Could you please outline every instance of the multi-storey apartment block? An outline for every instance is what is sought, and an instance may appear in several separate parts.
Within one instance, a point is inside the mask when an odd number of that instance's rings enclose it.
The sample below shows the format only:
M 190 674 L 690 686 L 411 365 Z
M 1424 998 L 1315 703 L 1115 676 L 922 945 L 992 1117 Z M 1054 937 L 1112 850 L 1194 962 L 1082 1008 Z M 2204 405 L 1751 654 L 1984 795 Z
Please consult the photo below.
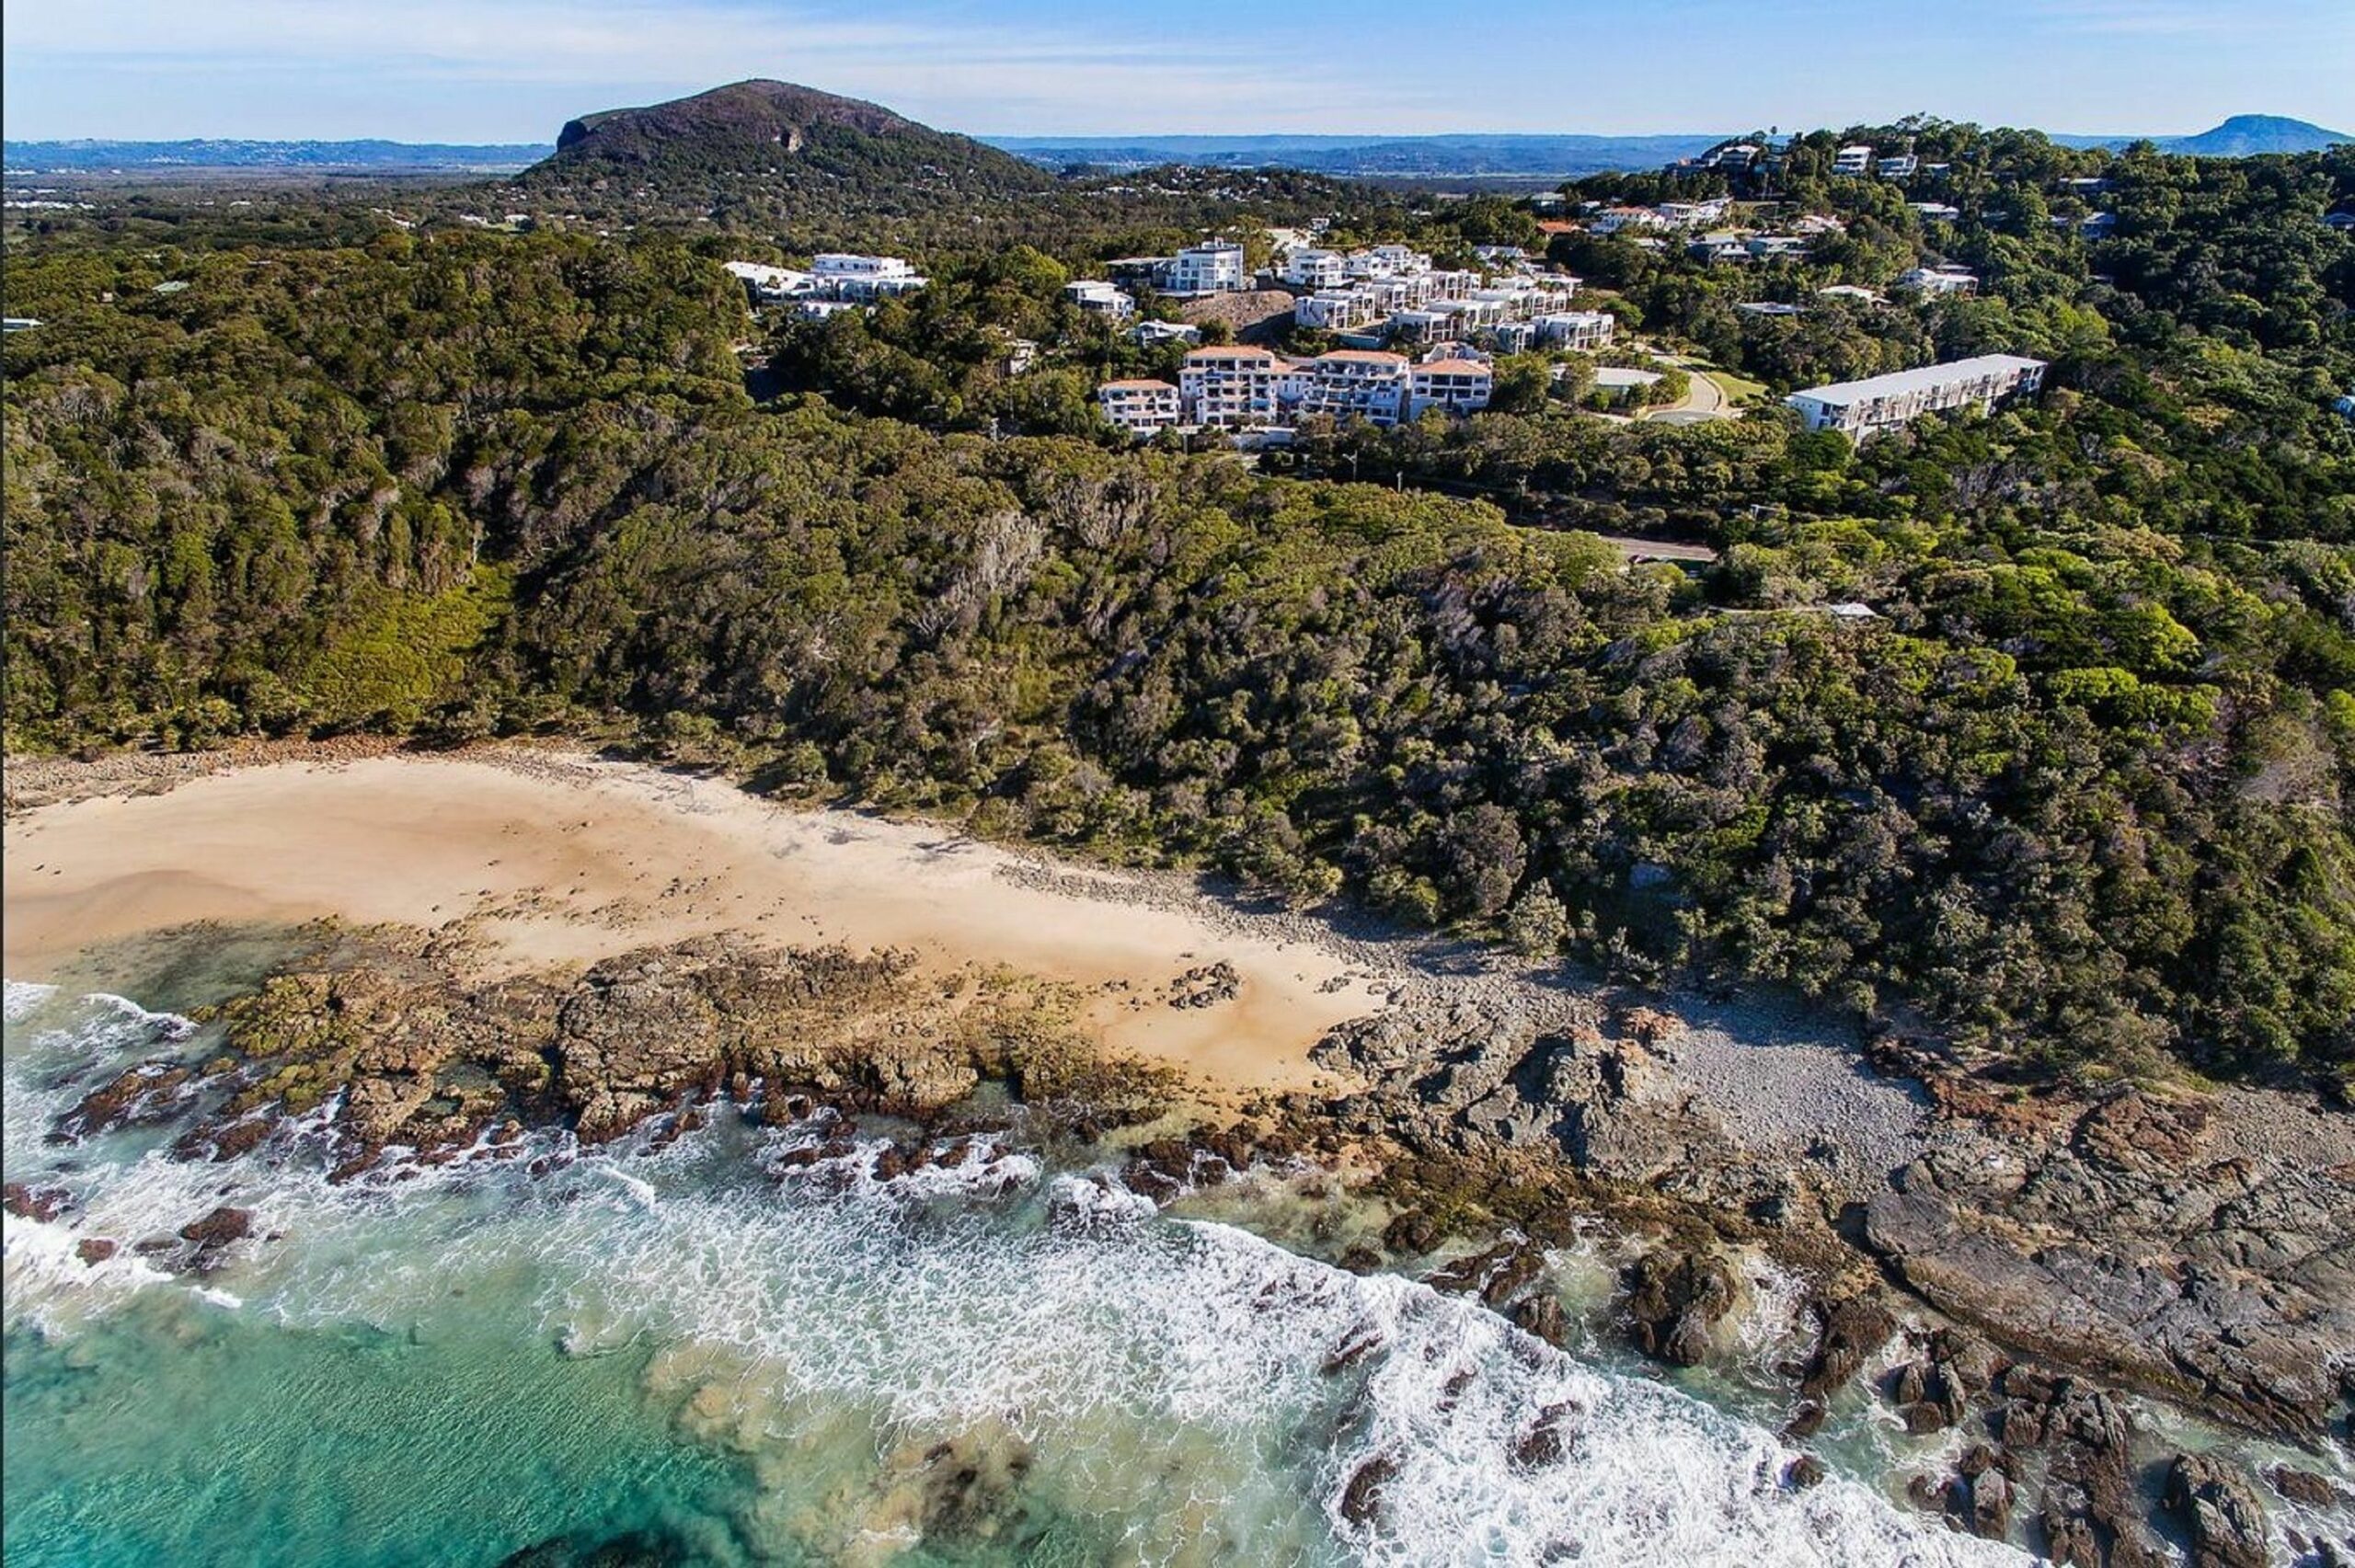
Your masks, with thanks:
M 1191 423 L 1223 429 L 1244 429 L 1275 425 L 1279 411 L 1277 383 L 1284 363 L 1269 350 L 1239 346 L 1219 346 L 1198 349 L 1188 353 L 1181 368 L 1179 388 L 1183 404 Z
M 1396 422 L 1409 393 L 1409 362 L 1403 355 L 1377 350 L 1339 349 L 1317 357 L 1312 363 L 1312 375 L 1298 409 L 1302 416 L 1323 415 L 1338 419 L 1361 418 L 1379 426 Z
M 1108 382 L 1097 389 L 1098 401 L 1107 420 L 1135 436 L 1143 437 L 1179 423 L 1182 412 L 1180 388 L 1157 379 L 1128 379 Z
M 1434 406 L 1460 416 L 1486 408 L 1493 394 L 1494 373 L 1490 364 L 1468 359 L 1450 358 L 1414 365 L 1410 369 L 1407 410 L 1410 418 Z
M 2005 399 L 2035 393 L 2042 386 L 2046 361 L 1998 353 L 1792 393 L 1785 401 L 1800 413 L 1810 429 L 1838 429 L 1859 441 L 1901 427 L 1925 415 L 1970 406 L 1988 411 Z

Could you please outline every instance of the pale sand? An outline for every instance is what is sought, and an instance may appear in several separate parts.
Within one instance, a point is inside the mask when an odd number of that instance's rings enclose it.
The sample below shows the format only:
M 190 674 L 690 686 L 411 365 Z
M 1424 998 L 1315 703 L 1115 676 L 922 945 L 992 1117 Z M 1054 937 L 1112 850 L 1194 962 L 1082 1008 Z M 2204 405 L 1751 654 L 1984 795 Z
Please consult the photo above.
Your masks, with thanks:
M 999 874 L 1024 862 L 949 830 L 836 811 L 783 809 L 719 782 L 574 756 L 511 761 L 385 756 L 339 764 L 288 762 L 221 772 L 152 795 L 107 795 L 40 807 L 10 821 L 5 830 L 5 968 L 9 979 L 41 980 L 85 945 L 190 921 L 296 921 L 322 917 L 435 927 L 465 921 L 489 973 L 580 966 L 634 947 L 729 931 L 779 944 L 910 948 L 927 965 L 998 964 L 1090 989 L 1089 1022 L 1109 1047 L 1157 1058 L 1228 1088 L 1301 1088 L 1323 1082 L 1306 1051 L 1330 1025 L 1382 1005 L 1364 982 L 1325 990 L 1350 967 L 1317 945 L 1241 931 L 1205 904 L 1199 911 L 1020 885 Z M 1193 1010 L 1167 1005 L 1168 983 L 1186 969 L 1223 959 L 1242 976 L 1235 1000 Z M 1118 872 L 1087 871 L 1117 896 L 1125 879 Z

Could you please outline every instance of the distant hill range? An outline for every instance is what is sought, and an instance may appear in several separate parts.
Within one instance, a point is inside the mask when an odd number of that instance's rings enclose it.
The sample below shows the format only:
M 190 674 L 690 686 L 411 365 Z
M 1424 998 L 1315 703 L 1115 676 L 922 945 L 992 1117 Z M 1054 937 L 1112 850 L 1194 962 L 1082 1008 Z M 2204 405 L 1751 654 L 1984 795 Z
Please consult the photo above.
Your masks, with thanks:
M 1725 138 L 1703 133 L 1629 136 L 1466 133 L 1415 136 L 1235 135 L 971 138 L 933 130 L 879 106 L 782 82 L 752 80 L 662 104 L 586 114 L 563 127 L 553 156 L 546 144 L 442 144 L 385 141 L 12 141 L 0 155 L 11 178 L 40 174 L 236 169 L 397 174 L 530 172 L 534 180 L 566 183 L 586 177 L 810 171 L 841 179 L 919 175 L 1005 192 L 1037 188 L 1055 170 L 1074 166 L 1116 171 L 1174 164 L 1216 168 L 1286 168 L 1346 178 L 1565 178 L 1608 171 L 1651 168 L 1706 151 Z M 2319 151 L 2355 136 L 2282 116 L 2244 115 L 2192 136 L 2055 135 L 2054 142 L 2077 148 L 2119 147 L 2147 139 L 2165 152 L 2202 157 Z
M 1576 134 L 1459 134 L 1400 137 L 1320 135 L 1229 135 L 1097 137 L 994 137 L 990 143 L 1044 166 L 1120 171 L 1169 164 L 1218 167 L 1285 167 L 1342 177 L 1572 177 L 1613 170 L 1651 167 L 1704 152 L 1725 138 L 1701 133 L 1619 137 Z
M 0 157 L 10 178 L 46 172 L 68 173 L 187 169 L 301 170 L 390 174 L 509 172 L 524 167 L 548 155 L 546 144 L 467 144 L 410 143 L 381 140 L 339 141 L 269 141 L 196 139 L 167 142 L 86 140 L 8 143 Z
M 2055 135 L 2052 140 L 2062 144 L 2080 148 L 2102 147 L 2121 148 L 2136 141 L 2148 140 L 2165 153 L 2196 156 L 2231 157 L 2319 152 L 2338 143 L 2355 142 L 2355 135 L 2325 128 L 2306 121 L 2276 116 L 2245 115 L 2232 117 L 2211 130 L 2192 135 L 2160 137 Z
M 524 172 L 524 183 L 567 185 L 617 179 L 663 185 L 756 180 L 799 186 L 810 179 L 878 190 L 905 183 L 929 188 L 993 193 L 1048 188 L 1054 177 L 1033 164 L 970 138 L 932 129 L 875 104 L 775 80 L 747 80 L 667 103 L 588 114 L 564 125 L 554 154 Z

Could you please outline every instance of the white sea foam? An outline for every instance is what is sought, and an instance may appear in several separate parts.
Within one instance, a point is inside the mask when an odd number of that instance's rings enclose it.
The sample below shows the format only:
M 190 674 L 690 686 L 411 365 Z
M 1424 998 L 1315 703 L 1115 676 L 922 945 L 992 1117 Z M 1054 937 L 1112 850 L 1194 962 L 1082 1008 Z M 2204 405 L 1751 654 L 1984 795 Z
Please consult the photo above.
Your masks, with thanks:
M 39 1091 L 39 1074 L 80 1054 L 133 1060 L 167 1025 L 94 1001 L 40 1041 L 18 1041 L 11 988 L 10 1178 L 55 1176 L 79 1205 L 63 1222 L 10 1221 L 6 1234 L 9 1309 L 59 1333 L 135 1291 L 168 1288 L 282 1322 L 406 1327 L 463 1290 L 516 1279 L 536 1298 L 537 1328 L 578 1356 L 649 1343 L 727 1358 L 695 1407 L 741 1411 L 747 1442 L 785 1445 L 848 1412 L 874 1425 L 867 1462 L 894 1443 L 999 1431 L 1029 1447 L 1031 1484 L 1053 1488 L 1060 1507 L 1121 1519 L 1128 1560 L 1407 1563 L 1954 1564 L 2022 1560 L 1901 1512 L 1864 1482 L 1838 1477 L 1804 1493 L 1779 1484 L 1789 1454 L 1774 1436 L 1657 1383 L 1608 1373 L 1549 1348 L 1475 1305 L 1393 1276 L 1360 1277 L 1292 1254 L 1233 1226 L 1157 1219 L 1150 1203 L 1104 1178 L 1045 1173 L 1034 1159 L 978 1140 L 961 1160 L 878 1181 L 872 1141 L 803 1167 L 777 1160 L 824 1129 L 718 1130 L 584 1152 L 557 1135 L 434 1166 L 398 1162 L 339 1186 L 300 1147 L 323 1126 L 324 1109 L 254 1154 L 217 1165 L 174 1161 L 152 1146 L 75 1150 L 81 1169 L 56 1173 L 37 1135 L 76 1090 Z M 177 1228 L 222 1202 L 253 1209 L 258 1240 L 234 1244 L 217 1278 L 192 1286 L 131 1254 L 127 1242 Z M 844 1528 L 879 1548 L 906 1539 L 905 1520 L 881 1515 Z M 96 1268 L 74 1257 L 75 1241 L 102 1233 L 127 1246 Z M 1559 1410 L 1559 1452 L 1529 1443 L 1533 1422 Z M 32 1146 L 19 1145 L 18 1091 L 30 1090 Z M 814 1528 L 790 1514 L 769 1523 L 787 1534 Z M 27 1019 L 59 1006 L 50 996 L 23 1003 Z

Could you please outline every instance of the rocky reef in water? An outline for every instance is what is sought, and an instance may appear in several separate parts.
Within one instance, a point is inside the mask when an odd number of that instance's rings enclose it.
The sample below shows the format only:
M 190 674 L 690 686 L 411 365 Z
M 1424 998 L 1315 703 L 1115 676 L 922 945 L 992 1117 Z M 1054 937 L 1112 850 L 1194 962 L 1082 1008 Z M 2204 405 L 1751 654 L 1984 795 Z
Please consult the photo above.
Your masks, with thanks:
M 2251 1475 L 2206 1456 L 2157 1454 L 2120 1390 L 2153 1392 L 2203 1415 L 2309 1446 L 2355 1442 L 2355 1175 L 2322 1132 L 2251 1127 L 2242 1111 L 2190 1094 L 2028 1093 L 1894 1047 L 1879 1052 L 1883 1074 L 1921 1085 L 1918 1127 L 1823 1139 L 1788 1159 L 1763 1158 L 1693 1090 L 1678 1060 L 1683 1021 L 1656 1012 L 1407 1004 L 1332 1031 L 1315 1056 L 1357 1088 L 1206 1109 L 1166 1070 L 1107 1057 L 1080 1026 L 1070 990 L 996 970 L 928 971 L 904 953 L 760 947 L 712 937 L 624 955 L 575 974 L 469 979 L 460 956 L 427 934 L 379 930 L 340 939 L 211 1011 L 201 1034 L 90 1089 L 51 1132 L 61 1142 L 121 1125 L 176 1125 L 180 1159 L 221 1160 L 258 1150 L 301 1119 L 332 1138 L 338 1179 L 357 1179 L 386 1161 L 520 1156 L 528 1130 L 565 1128 L 589 1143 L 645 1130 L 671 1137 L 722 1114 L 783 1124 L 826 1111 L 842 1118 L 887 1117 L 929 1133 L 1019 1116 L 1023 1136 L 1118 1151 L 1129 1188 L 1161 1202 L 1271 1165 L 1336 1172 L 1389 1206 L 1388 1230 L 1338 1259 L 1357 1269 L 1413 1268 L 1558 1345 L 1570 1331 L 1544 1261 L 1597 1217 L 1626 1238 L 1615 1311 L 1635 1348 L 1673 1367 L 1730 1358 L 1760 1255 L 1805 1280 L 1815 1344 L 1787 1363 L 1789 1441 L 1813 1437 L 1839 1390 L 1862 1382 L 1912 1434 L 1955 1433 L 1947 1472 L 1918 1477 L 1913 1500 L 1963 1531 L 2028 1543 L 2059 1562 L 2106 1568 L 2176 1561 L 2237 1568 L 2273 1557 L 2269 1507 L 2345 1512 L 2351 1501 L 2320 1464 Z M 250 1215 L 224 1207 L 157 1238 L 84 1238 L 86 1259 L 131 1244 L 163 1265 L 201 1272 L 250 1236 Z M 1175 990 L 1170 1005 L 1221 1006 L 1231 990 L 1205 971 Z M 2355 1561 L 2355 1544 L 2292 1534 L 2303 1562 Z M 875 1156 L 884 1179 L 932 1157 L 919 1136 Z M 61 1194 L 12 1188 L 9 1207 L 55 1218 Z M 598 1547 L 550 1542 L 545 1561 L 598 1561 Z M 1361 1509 L 1377 1508 L 1381 1477 L 1350 1488 Z M 1786 1479 L 1800 1487 L 1824 1472 L 1803 1455 Z M 2142 1481 L 2165 1466 L 2155 1516 Z

